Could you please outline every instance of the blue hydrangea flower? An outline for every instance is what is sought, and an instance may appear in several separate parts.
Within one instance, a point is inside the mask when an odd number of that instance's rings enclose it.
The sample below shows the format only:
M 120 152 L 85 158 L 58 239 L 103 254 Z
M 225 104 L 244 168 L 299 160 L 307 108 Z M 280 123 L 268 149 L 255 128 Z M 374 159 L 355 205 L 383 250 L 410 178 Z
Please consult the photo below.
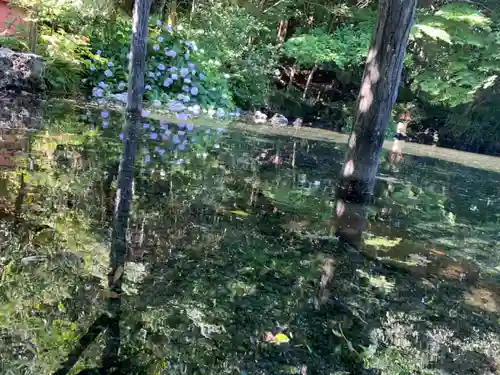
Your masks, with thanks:
M 162 26 L 162 24 L 163 24 L 161 20 L 157 20 L 156 23 L 157 26 Z
M 185 53 L 184 56 L 185 60 L 189 60 L 189 58 L 190 58 L 188 53 Z
M 98 86 L 104 89 L 108 87 L 108 86 L 105 82 L 101 81 L 98 83 Z
M 192 124 L 187 124 L 186 128 L 188 132 L 190 132 L 194 130 L 194 125 Z
M 191 139 L 191 143 L 196 143 L 197 142 L 197 138 L 196 137 L 192 137 Z
M 160 63 L 157 68 L 159 69 L 157 70 L 164 71 L 166 69 L 165 65 L 161 63 Z
M 185 150 L 185 144 L 181 143 L 181 145 L 180 143 L 178 147 L 180 151 Z
M 181 89 L 183 90 L 181 91 L 188 92 L 190 91 L 190 89 L 187 85 L 183 85 Z
M 150 163 L 151 159 L 151 156 L 148 154 L 146 154 L 144 159 L 145 161 L 145 163 Z
M 114 65 L 112 61 L 109 61 L 107 64 L 108 67 L 113 67 Z
M 179 137 L 180 136 L 176 134 L 174 135 L 172 140 L 174 144 L 179 144 L 181 142 Z
M 152 132 L 151 134 L 151 138 L 152 140 L 156 140 L 158 136 L 159 135 L 155 132 Z
M 192 99 L 187 95 L 185 95 L 182 99 L 183 102 L 186 103 L 190 101 Z
M 164 39 L 162 36 L 159 36 L 157 39 L 158 42 L 161 43 L 165 40 Z
M 151 126 L 147 123 L 144 123 L 143 126 L 144 129 L 147 129 Z
M 160 47 L 158 44 L 154 44 L 153 46 L 153 50 L 156 51 L 157 51 L 161 48 Z
M 102 88 L 94 88 L 92 91 L 93 96 L 96 97 L 101 97 L 103 96 L 103 92 Z
M 169 57 L 175 57 L 177 55 L 175 51 L 174 50 L 170 50 L 166 52 L 165 55 Z
M 192 70 L 195 69 L 195 64 L 194 64 L 191 62 L 188 63 L 188 68 Z
M 166 79 L 163 84 L 164 87 L 169 87 L 173 82 L 173 81 L 170 77 Z
M 202 73 L 199 73 L 199 77 L 200 79 L 204 79 L 205 77 L 206 76 Z
M 166 25 L 165 28 L 166 31 L 172 31 L 172 26 L 168 25 Z
M 146 85 L 145 86 L 145 90 L 149 91 L 150 90 L 152 89 L 152 86 L 148 84 Z
M 121 132 L 119 136 L 121 141 L 125 140 L 124 139 L 124 134 L 122 133 Z
M 185 113 L 177 113 L 176 116 L 176 118 L 181 120 L 185 120 L 189 119 L 189 114 Z
M 89 68 L 90 70 L 91 71 L 95 71 L 95 67 L 92 65 L 91 64 Z
M 102 51 L 101 50 L 97 50 L 96 52 L 97 53 L 95 54 L 100 56 L 102 53 Z
M 109 112 L 105 111 L 102 111 L 101 113 L 101 117 L 105 119 L 109 117 Z
M 171 75 L 171 79 L 174 80 L 178 80 L 178 75 L 174 73 L 174 74 Z
M 112 77 L 113 75 L 112 71 L 108 69 L 104 71 L 104 75 L 107 77 Z
M 182 68 L 180 72 L 182 77 L 186 77 L 189 73 L 189 70 L 186 68 Z
M 125 83 L 122 81 L 120 81 L 118 87 L 119 89 L 123 89 L 125 87 Z
M 192 82 L 190 78 L 184 78 L 184 83 L 188 83 L 188 84 Z
M 175 72 L 177 71 L 177 67 L 173 66 L 174 67 L 170 67 L 169 70 L 170 73 Z
M 178 125 L 178 129 L 184 129 L 186 126 L 186 124 L 184 123 L 179 123 Z M 178 135 L 180 133 L 179 131 Z
M 191 87 L 190 91 L 191 95 L 196 96 L 198 93 L 198 88 L 196 87 Z
M 109 123 L 108 121 L 104 121 L 103 120 L 102 125 L 104 128 L 108 127 Z
M 155 73 L 150 71 L 149 73 L 148 71 L 148 77 L 153 78 L 156 76 Z
M 143 118 L 148 118 L 150 114 L 150 112 L 146 110 L 143 109 L 141 115 Z
M 158 155 L 159 153 L 162 157 L 165 152 L 165 149 L 161 148 L 157 148 L 157 150 L 156 150 L 158 153 Z
M 175 162 L 175 164 L 180 165 L 184 163 L 184 159 L 180 158 L 181 159 L 177 159 Z

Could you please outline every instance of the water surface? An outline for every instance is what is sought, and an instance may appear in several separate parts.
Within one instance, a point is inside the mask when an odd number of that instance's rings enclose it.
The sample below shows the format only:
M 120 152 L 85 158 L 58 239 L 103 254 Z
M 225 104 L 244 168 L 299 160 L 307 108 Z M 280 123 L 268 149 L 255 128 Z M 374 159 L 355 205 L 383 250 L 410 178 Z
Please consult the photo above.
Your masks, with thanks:
M 494 374 L 500 359 L 499 313 L 500 309 L 500 193 L 500 159 L 419 145 L 397 145 L 403 152 L 390 152 L 395 145 L 388 143 L 382 156 L 374 206 L 370 207 L 362 254 L 340 249 L 330 232 L 334 185 L 343 160 L 346 136 L 309 129 L 279 129 L 207 122 L 193 126 L 144 118 L 134 192 L 121 329 L 122 373 L 136 374 L 361 374 L 380 369 L 383 374 Z M 0 373 L 47 374 L 55 371 L 90 325 L 105 309 L 110 226 L 121 141 L 122 115 L 89 108 L 50 103 L 38 119 L 41 129 L 35 132 L 3 131 L 0 177 Z M 72 372 L 99 366 L 107 337 L 100 335 L 83 354 Z M 277 333 L 285 334 L 289 342 L 279 342 Z

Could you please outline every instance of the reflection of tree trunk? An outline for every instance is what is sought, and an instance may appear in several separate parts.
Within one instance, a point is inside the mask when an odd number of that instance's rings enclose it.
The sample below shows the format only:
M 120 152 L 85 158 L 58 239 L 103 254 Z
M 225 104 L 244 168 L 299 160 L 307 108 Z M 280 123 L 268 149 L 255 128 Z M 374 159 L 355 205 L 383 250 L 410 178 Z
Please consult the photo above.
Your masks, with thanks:
M 371 200 L 382 146 L 392 107 L 395 101 L 402 71 L 404 54 L 406 48 L 415 10 L 416 0 L 381 0 L 378 6 L 377 22 L 367 60 L 363 77 L 361 89 L 358 97 L 356 119 L 349 141 L 344 165 L 339 178 L 335 215 L 336 219 L 336 234 L 344 241 L 356 247 L 361 244 L 361 236 L 364 226 L 366 204 Z
M 26 178 L 26 174 L 23 170 L 19 175 L 20 182 L 20 186 L 18 194 L 15 201 L 15 213 L 14 226 L 17 227 L 20 223 L 22 212 L 22 208 L 24 201 L 26 197 L 27 189 Z M 34 167 L 33 162 L 31 155 L 31 137 L 28 137 L 25 141 L 26 146 L 25 150 L 28 156 L 28 168 L 27 166 L 28 173 L 32 172 Z
M 403 152 L 402 152 L 404 144 L 407 143 L 403 140 L 396 139 L 393 141 L 393 145 L 388 155 L 389 155 L 389 161 L 391 165 L 395 168 L 397 168 L 397 166 L 403 159 Z
M 318 66 L 316 63 L 313 68 L 311 70 L 306 83 L 305 89 L 304 89 L 302 98 L 305 99 L 314 74 L 316 71 Z

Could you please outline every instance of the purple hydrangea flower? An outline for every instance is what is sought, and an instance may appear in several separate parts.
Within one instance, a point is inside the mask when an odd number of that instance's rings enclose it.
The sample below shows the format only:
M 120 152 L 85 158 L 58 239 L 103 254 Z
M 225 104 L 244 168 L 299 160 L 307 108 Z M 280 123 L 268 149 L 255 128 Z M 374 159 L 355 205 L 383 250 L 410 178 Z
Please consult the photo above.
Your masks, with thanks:
M 103 127 L 105 128 L 109 126 L 109 122 L 107 121 L 103 121 L 102 124 Z
M 181 145 L 180 143 L 178 147 L 180 151 L 185 150 L 185 144 L 181 143 Z
M 156 23 L 157 26 L 162 26 L 162 24 L 163 24 L 161 20 L 157 20 Z
M 145 163 L 150 163 L 151 159 L 151 156 L 148 154 L 146 154 L 144 159 L 145 161 Z
M 176 116 L 177 119 L 183 120 L 187 120 L 189 118 L 189 114 L 185 113 L 177 113 Z
M 186 77 L 189 73 L 189 70 L 186 68 L 182 68 L 180 72 L 182 77 Z
M 150 71 L 149 73 L 148 71 L 148 77 L 153 78 L 156 76 L 155 73 Z
M 169 87 L 173 82 L 173 81 L 170 77 L 166 79 L 163 84 L 164 87 Z
M 148 84 L 146 85 L 145 86 L 145 90 L 149 91 L 150 90 L 152 89 L 152 86 Z
M 184 78 L 184 83 L 186 83 L 190 84 L 192 82 L 190 78 Z
M 96 97 L 101 97 L 103 96 L 103 92 L 102 88 L 94 88 L 92 91 L 93 96 Z
M 175 72 L 177 71 L 177 67 L 173 66 L 174 67 L 170 67 L 169 70 L 170 73 Z
M 191 87 L 190 91 L 191 95 L 196 96 L 198 93 L 198 88 L 196 87 Z
M 144 129 L 147 129 L 151 126 L 147 123 L 144 123 L 143 126 Z
M 156 152 L 157 151 L 162 157 L 165 152 L 165 149 L 161 148 L 157 148 Z
M 121 141 L 125 140 L 124 139 L 124 134 L 122 133 L 121 132 L 119 136 Z
M 156 140 L 158 136 L 159 135 L 155 132 L 152 132 L 151 134 L 151 138 L 152 140 Z
M 159 69 L 157 70 L 164 71 L 166 69 L 165 65 L 160 63 L 157 68 Z
M 185 103 L 189 102 L 191 99 L 188 95 L 184 95 L 186 96 L 183 96 L 182 101 Z
M 172 31 L 172 26 L 168 25 L 166 25 L 165 28 L 166 31 Z
M 109 61 L 107 64 L 108 67 L 113 67 L 114 65 L 112 61 Z
M 190 132 L 194 130 L 194 125 L 192 124 L 187 124 L 186 128 L 188 132 Z
M 104 89 L 108 87 L 108 86 L 105 82 L 101 81 L 98 83 L 98 86 Z
M 97 53 L 95 54 L 100 56 L 102 53 L 102 51 L 101 50 L 97 50 L 96 52 Z
M 184 123 L 179 123 L 178 125 L 178 129 L 184 129 L 186 126 L 186 124 Z
M 173 140 L 172 140 L 174 144 L 179 144 L 181 142 L 179 137 L 180 136 L 176 134 L 173 136 Z
M 104 75 L 107 77 L 111 77 L 113 76 L 113 72 L 110 70 L 108 69 L 104 71 Z
M 174 57 L 178 54 L 173 50 L 170 50 L 166 52 L 165 55 L 169 57 Z
M 204 79 L 205 77 L 206 76 L 202 73 L 199 73 L 199 77 L 200 79 Z
M 110 112 L 104 111 L 102 112 L 101 113 L 101 117 L 105 119 L 109 117 L 109 113 Z
M 174 74 L 171 75 L 171 79 L 174 80 L 178 80 L 178 75 L 174 73 Z
M 122 81 L 120 81 L 118 87 L 119 89 L 123 89 L 125 87 L 125 83 Z
M 188 64 L 188 68 L 192 70 L 195 69 L 195 64 L 194 64 L 190 62 Z
M 153 46 L 153 50 L 156 51 L 157 51 L 161 48 L 160 47 L 158 44 L 154 44 Z
M 181 91 L 188 92 L 190 91 L 190 89 L 187 85 L 183 85 L 181 89 L 183 90 Z

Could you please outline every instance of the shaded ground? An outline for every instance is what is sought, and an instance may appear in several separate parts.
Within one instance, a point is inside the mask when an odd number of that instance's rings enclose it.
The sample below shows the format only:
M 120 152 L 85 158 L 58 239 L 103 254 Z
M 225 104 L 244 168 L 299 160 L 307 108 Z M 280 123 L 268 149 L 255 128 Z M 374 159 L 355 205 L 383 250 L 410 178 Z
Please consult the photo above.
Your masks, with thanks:
M 207 134 L 206 127 L 197 127 L 185 152 L 166 151 L 171 159 L 182 157 L 185 164 L 142 161 L 135 188 L 133 216 L 130 227 L 130 253 L 123 310 L 121 354 L 126 374 L 364 374 L 497 374 L 500 370 L 500 263 L 498 228 L 500 201 L 497 190 L 500 174 L 431 158 L 407 156 L 397 165 L 387 155 L 382 162 L 376 202 L 371 208 L 363 253 L 341 246 L 329 236 L 332 192 L 343 157 L 343 144 L 264 136 L 260 138 L 237 132 Z M 54 371 L 81 335 L 105 308 L 110 198 L 113 194 L 113 167 L 120 153 L 120 116 L 111 115 L 109 127 L 102 131 L 90 130 L 99 124 L 98 113 L 63 110 L 45 118 L 46 134 L 34 136 L 19 159 L 17 169 L 1 169 L 2 193 L 0 264 L 0 373 L 48 374 Z M 97 366 L 105 342 L 100 337 L 85 353 L 74 370 Z M 467 165 L 487 164 L 467 153 Z M 289 342 L 276 342 L 277 333 L 285 334 Z M 149 140 L 142 147 L 154 148 L 159 144 Z M 26 175 L 24 191 L 18 174 Z

